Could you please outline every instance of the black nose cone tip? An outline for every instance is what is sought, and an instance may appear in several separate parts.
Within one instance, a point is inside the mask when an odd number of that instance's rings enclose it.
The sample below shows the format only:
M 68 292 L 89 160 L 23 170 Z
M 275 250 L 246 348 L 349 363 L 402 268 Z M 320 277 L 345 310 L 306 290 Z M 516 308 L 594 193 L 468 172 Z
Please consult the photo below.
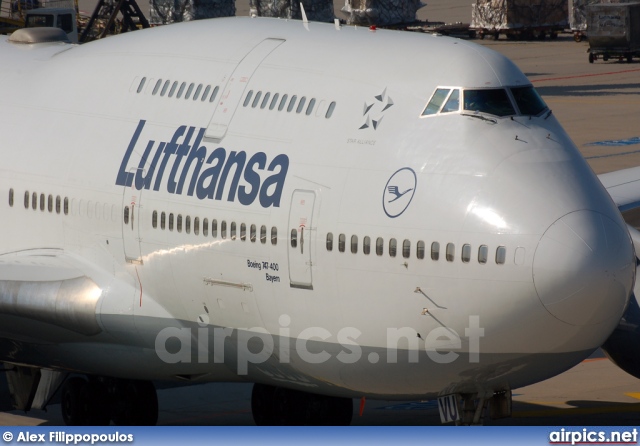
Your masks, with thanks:
M 611 325 L 611 330 L 621 317 L 631 292 L 634 280 L 635 268 L 633 249 L 627 231 L 612 219 L 601 213 L 589 210 L 581 210 L 567 214 L 551 225 L 543 235 L 536 250 L 533 265 L 533 278 L 536 291 L 542 303 L 549 312 L 558 319 L 568 324 L 576 326 L 586 326 L 600 324 Z

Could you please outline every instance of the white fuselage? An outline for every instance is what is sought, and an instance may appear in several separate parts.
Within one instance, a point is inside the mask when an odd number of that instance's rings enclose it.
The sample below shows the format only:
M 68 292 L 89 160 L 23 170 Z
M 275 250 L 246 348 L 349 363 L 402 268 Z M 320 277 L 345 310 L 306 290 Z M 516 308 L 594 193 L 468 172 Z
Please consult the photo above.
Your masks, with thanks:
M 340 396 L 427 397 L 435 394 L 504 390 L 539 381 L 573 366 L 606 340 L 624 310 L 634 278 L 633 250 L 616 207 L 553 115 L 478 118 L 460 113 L 420 116 L 437 87 L 498 88 L 530 85 L 527 79 L 510 61 L 492 51 L 457 39 L 318 24 L 241 18 L 193 22 L 119 36 L 81 46 L 58 44 L 22 45 L 0 42 L 3 64 L 0 70 L 0 87 L 5 105 L 0 109 L 1 143 L 0 207 L 5 218 L 1 234 L 0 278 L 13 287 L 32 281 L 63 282 L 73 277 L 86 277 L 97 286 L 95 305 L 83 310 L 51 310 L 64 321 L 16 303 L 0 305 L 0 360 L 110 376 L 145 379 L 250 380 Z M 432 260 L 433 242 L 440 244 L 438 260 Z M 87 319 L 92 321 L 76 325 L 75 315 Z

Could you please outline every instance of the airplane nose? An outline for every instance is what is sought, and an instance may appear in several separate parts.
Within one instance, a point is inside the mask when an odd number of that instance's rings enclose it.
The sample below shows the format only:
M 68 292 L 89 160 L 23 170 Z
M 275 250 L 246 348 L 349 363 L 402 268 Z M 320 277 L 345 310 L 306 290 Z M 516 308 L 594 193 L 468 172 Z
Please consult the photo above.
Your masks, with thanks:
M 599 212 L 588 210 L 580 210 L 565 215 L 550 226 L 542 237 L 535 252 L 533 264 L 533 278 L 536 291 L 542 303 L 553 316 L 569 324 L 576 326 L 593 325 L 608 321 L 618 321 L 622 315 L 633 285 L 635 269 L 632 245 L 626 231 L 610 218 Z

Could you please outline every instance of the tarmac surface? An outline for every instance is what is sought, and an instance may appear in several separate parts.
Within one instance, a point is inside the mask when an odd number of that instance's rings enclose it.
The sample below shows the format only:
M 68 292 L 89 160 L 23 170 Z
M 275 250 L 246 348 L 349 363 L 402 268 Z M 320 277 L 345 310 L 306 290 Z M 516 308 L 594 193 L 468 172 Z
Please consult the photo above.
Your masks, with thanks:
M 513 60 L 530 79 L 595 171 L 601 173 L 640 165 L 640 60 L 629 63 L 613 60 L 588 63 L 587 54 L 588 42 L 575 43 L 570 34 L 561 34 L 556 40 L 520 42 L 503 39 L 474 41 L 504 54 Z M 585 361 L 563 374 L 543 382 L 514 391 L 513 418 L 488 422 L 493 425 L 637 425 L 640 418 L 640 381 L 622 371 L 601 355 Z M 159 425 L 253 425 L 250 408 L 251 384 L 208 384 L 159 390 L 160 415 Z M 353 425 L 436 425 L 440 423 L 436 402 L 395 402 L 367 401 L 362 416 L 355 414 Z M 447 22 L 470 22 L 470 0 L 441 0 L 431 2 L 419 12 L 419 18 Z M 53 403 L 47 412 L 33 411 L 26 416 L 16 411 L 0 412 L 0 425 L 62 425 L 59 405 Z M 249 6 L 239 3 L 237 7 L 238 15 L 247 15 Z M 7 404 L 6 395 L 0 382 L 0 404 Z M 92 10 L 90 0 L 81 0 L 81 9 Z M 336 0 L 336 5 L 342 7 L 342 1 Z M 358 410 L 359 400 L 353 405 Z
M 640 381 L 622 371 L 599 353 L 562 374 L 537 384 L 515 390 L 513 400 L 513 417 L 500 420 L 485 420 L 486 425 L 525 426 L 626 426 L 637 425 L 640 418 Z M 251 384 L 214 383 L 185 387 L 158 389 L 160 411 L 158 424 L 172 426 L 249 426 L 254 424 L 251 412 Z M 359 414 L 360 400 L 354 400 L 354 416 L 352 425 L 369 426 L 381 426 L 440 425 L 440 419 L 436 401 L 366 401 L 362 415 Z M 0 412 L 0 425 L 37 426 L 63 426 L 59 404 L 51 404 L 46 412 L 35 410 L 26 414 L 16 411 Z

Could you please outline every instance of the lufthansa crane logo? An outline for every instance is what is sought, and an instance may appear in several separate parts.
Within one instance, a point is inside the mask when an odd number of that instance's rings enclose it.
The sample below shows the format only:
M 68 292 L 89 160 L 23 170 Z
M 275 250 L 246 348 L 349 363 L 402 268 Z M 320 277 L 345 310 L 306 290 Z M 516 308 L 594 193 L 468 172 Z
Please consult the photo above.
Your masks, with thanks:
M 413 169 L 408 167 L 404 167 L 395 172 L 389 179 L 385 186 L 383 194 L 383 208 L 387 216 L 391 218 L 395 218 L 403 214 L 410 204 L 415 193 L 417 182 L 417 177 Z

